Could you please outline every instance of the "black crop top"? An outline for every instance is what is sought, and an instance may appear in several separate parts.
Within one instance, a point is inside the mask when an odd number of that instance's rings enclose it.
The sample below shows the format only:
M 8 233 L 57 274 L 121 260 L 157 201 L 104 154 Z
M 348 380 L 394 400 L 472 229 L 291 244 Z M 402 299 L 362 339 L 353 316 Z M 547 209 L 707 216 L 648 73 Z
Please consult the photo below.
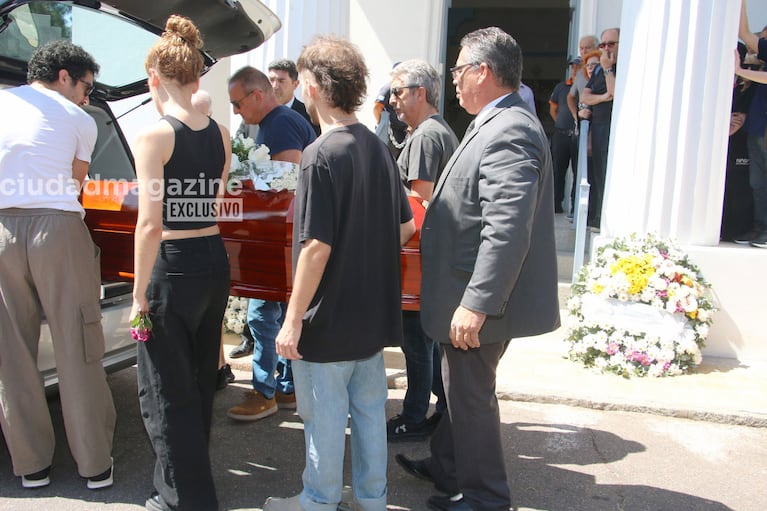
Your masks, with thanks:
M 215 210 L 215 203 L 221 180 L 221 175 L 225 160 L 225 155 L 221 132 L 217 124 L 211 119 L 207 127 L 197 131 L 193 130 L 174 117 L 166 115 L 162 118 L 169 123 L 175 132 L 174 151 L 164 167 L 163 229 L 174 230 L 199 229 L 216 225 Z

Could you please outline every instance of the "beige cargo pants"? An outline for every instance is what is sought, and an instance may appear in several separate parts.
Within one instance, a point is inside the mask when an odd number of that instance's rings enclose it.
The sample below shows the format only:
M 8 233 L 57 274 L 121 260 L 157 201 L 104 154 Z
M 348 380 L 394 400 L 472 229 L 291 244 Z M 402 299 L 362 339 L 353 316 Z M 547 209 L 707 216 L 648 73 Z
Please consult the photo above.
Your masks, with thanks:
M 49 209 L 0 208 L 0 412 L 0 422 L 17 476 L 34 473 L 51 465 L 54 452 L 54 432 L 41 378 L 37 368 L 37 359 L 41 317 L 44 313 L 50 327 L 59 379 L 59 390 L 67 440 L 81 476 L 90 477 L 109 469 L 116 416 L 112 398 L 101 362 L 104 352 L 104 342 L 99 301 L 100 287 L 99 249 L 94 245 L 86 226 L 78 213 Z

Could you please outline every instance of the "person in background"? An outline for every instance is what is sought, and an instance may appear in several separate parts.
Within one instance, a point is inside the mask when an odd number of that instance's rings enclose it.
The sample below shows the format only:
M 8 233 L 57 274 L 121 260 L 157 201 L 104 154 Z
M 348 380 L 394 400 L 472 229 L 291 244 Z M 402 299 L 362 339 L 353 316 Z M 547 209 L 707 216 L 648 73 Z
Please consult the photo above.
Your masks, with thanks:
M 407 124 L 399 120 L 393 108 L 390 103 L 390 94 L 391 82 L 389 81 L 381 87 L 375 99 L 373 107 L 374 117 L 376 121 L 376 133 L 388 146 L 395 160 L 397 159 L 406 142 L 407 132 Z M 396 62 L 392 68 L 396 67 L 400 62 Z
M 753 197 L 753 210 L 754 214 L 753 225 L 750 231 L 736 238 L 735 242 L 746 243 L 758 248 L 767 248 L 767 88 L 767 81 L 764 77 L 767 73 L 752 70 L 736 69 L 738 75 L 756 82 L 754 95 L 743 128 L 747 134 L 747 143 L 750 161 L 749 170 L 749 181 Z M 749 31 L 749 22 L 747 16 L 746 1 L 742 0 L 739 30 L 739 36 L 750 52 L 755 52 L 757 57 L 763 63 L 767 62 L 767 38 L 756 35 Z M 767 64 L 760 69 L 767 72 Z
M 752 81 L 738 76 L 738 72 L 746 67 L 753 69 L 751 65 L 744 64 L 747 51 L 744 43 L 739 43 L 736 56 L 728 146 L 728 153 L 720 237 L 724 241 L 732 241 L 736 239 L 743 244 L 742 235 L 750 230 L 753 224 L 753 197 L 749 182 L 749 156 L 747 142 L 747 135 L 742 128 L 745 122 L 752 98 L 756 88 Z
M 590 79 L 594 71 L 599 65 L 601 55 L 601 51 L 597 49 L 584 54 L 585 62 L 582 66 L 581 75 L 585 77 L 586 83 Z M 592 134 L 590 129 L 587 134 L 587 157 L 586 174 L 589 184 L 593 181 L 592 145 Z M 590 120 L 592 111 L 590 106 L 583 103 L 579 103 L 577 113 L 579 120 Z
M 113 485 L 113 461 L 111 457 L 116 415 L 102 363 L 105 346 L 100 307 L 100 255 L 83 220 L 85 212 L 78 199 L 97 139 L 97 124 L 82 108 L 93 89 L 99 66 L 81 47 L 62 40 L 41 45 L 29 59 L 26 85 L 0 91 L 0 105 L 5 119 L 0 125 L 0 180 L 7 185 L 16 182 L 20 188 L 15 194 L 6 187 L 0 198 L 0 412 L 0 422 L 16 476 L 20 476 L 23 488 L 38 488 L 50 485 L 50 471 L 54 456 L 55 438 L 43 384 L 37 365 L 38 344 L 43 313 L 49 324 L 59 378 L 58 388 L 69 447 L 80 475 L 87 479 L 87 489 L 103 488 Z M 24 190 L 45 190 L 36 195 Z
M 559 326 L 553 192 L 553 172 L 548 140 L 541 124 L 518 94 L 522 67 L 522 50 L 514 39 L 496 26 L 473 31 L 461 39 L 461 51 L 451 72 L 461 106 L 475 118 L 437 184 L 425 216 L 421 234 L 422 270 L 421 301 L 422 324 L 427 335 L 443 344 L 442 373 L 449 411 L 431 437 L 430 458 L 416 461 L 398 453 L 394 459 L 412 476 L 433 481 L 436 487 L 449 495 L 428 498 L 428 508 L 439 511 L 508 510 L 511 505 L 496 392 L 496 370 L 510 338 L 550 332 Z
M 230 383 L 236 381 L 230 365 L 225 360 L 223 345 L 223 326 L 219 354 L 219 369 L 217 375 L 217 379 L 216 390 L 222 390 Z M 192 106 L 198 111 L 212 119 L 213 112 L 212 109 L 212 99 L 209 93 L 203 89 L 198 89 L 192 96 Z
M 567 96 L 580 67 L 580 59 L 576 57 L 570 60 L 568 67 L 569 75 L 566 81 L 561 82 L 556 85 L 549 100 L 549 112 L 552 119 L 555 123 L 551 141 L 551 148 L 554 167 L 554 199 L 555 213 L 564 213 L 563 204 L 565 193 L 565 184 L 568 167 L 572 168 L 572 180 L 570 208 L 571 213 L 574 200 L 575 182 L 577 174 L 577 131 L 575 122 L 567 106 Z
M 299 414 L 304 422 L 305 458 L 302 493 L 290 498 L 269 498 L 263 506 L 264 511 L 335 510 L 342 499 L 343 471 L 347 421 L 351 417 L 352 483 L 354 496 L 351 505 L 365 511 L 385 511 L 387 495 L 387 456 L 385 414 L 387 394 L 383 347 L 402 343 L 400 246 L 416 232 L 410 206 L 395 163 L 382 141 L 358 120 L 355 113 L 365 96 L 367 67 L 359 50 L 346 40 L 320 36 L 304 48 L 297 62 L 303 85 L 303 97 L 311 117 L 321 125 L 323 135 L 305 151 L 296 197 L 293 239 L 294 284 L 285 320 L 277 339 L 278 353 L 293 361 Z
M 245 421 L 256 421 L 277 413 L 279 408 L 295 409 L 296 405 L 291 364 L 275 352 L 275 338 L 283 322 L 286 308 L 286 303 L 259 299 L 249 299 L 247 318 L 248 327 L 254 340 L 252 390 L 248 390 L 242 403 L 229 409 L 227 415 L 234 420 Z M 255 142 L 269 148 L 272 160 L 299 164 L 303 150 L 315 140 L 316 136 L 309 122 L 295 111 L 280 103 L 267 76 L 253 67 L 246 66 L 235 73 L 229 80 L 229 97 L 235 114 L 240 114 L 246 124 L 259 126 Z
M 531 109 L 533 113 L 537 115 L 537 109 L 535 103 L 534 94 L 531 88 L 527 85 L 520 81 L 519 93 L 523 100 Z
M 304 103 L 295 97 L 295 91 L 301 83 L 298 77 L 298 73 L 294 62 L 288 59 L 279 59 L 270 63 L 268 67 L 268 76 L 276 97 L 280 103 L 294 110 L 300 114 L 311 124 L 317 136 L 320 136 L 320 129 L 318 125 L 312 123 L 310 118 L 306 110 Z
M 229 292 L 229 262 L 212 205 L 223 197 L 231 156 L 229 131 L 192 106 L 192 95 L 198 88 L 204 62 L 199 50 L 202 46 L 201 34 L 189 18 L 173 15 L 167 20 L 163 34 L 149 51 L 145 61 L 149 91 L 155 106 L 162 117 L 139 134 L 134 145 L 139 195 L 138 215 L 135 237 L 135 274 L 131 320 L 140 314 L 148 314 L 153 322 L 149 341 L 138 343 L 138 388 L 141 413 L 155 456 L 154 489 L 144 505 L 148 510 L 216 510 L 218 506 L 209 455 L 209 444 L 213 399 L 216 385 L 222 323 Z M 202 202 L 210 206 L 196 216 L 176 215 L 173 204 L 184 204 L 190 201 Z
M 600 65 L 593 71 L 590 79 L 581 95 L 581 102 L 591 107 L 590 129 L 591 137 L 592 156 L 591 173 L 589 177 L 590 186 L 587 225 L 593 229 L 599 231 L 601 224 L 601 213 L 605 189 L 610 128 L 615 86 L 615 77 L 619 46 L 619 40 L 620 32 L 619 28 L 611 28 L 602 32 L 599 47 L 602 51 L 600 59 Z
M 584 72 L 576 74 L 573 80 L 573 83 L 567 97 L 567 105 L 577 125 L 579 121 L 578 116 L 578 105 L 580 96 L 588 81 L 589 75 L 586 74 L 584 69 L 587 60 L 586 55 L 596 50 L 600 40 L 594 35 L 588 35 L 580 38 L 579 43 L 579 54 L 580 60 L 579 71 L 584 70 Z
M 427 62 L 420 60 L 408 60 L 396 66 L 392 72 L 390 101 L 398 118 L 407 124 L 410 134 L 398 160 L 401 179 L 412 195 L 427 206 L 432 196 L 434 185 L 458 144 L 458 138 L 438 112 L 441 79 L 436 70 Z M 403 402 L 402 413 L 387 421 L 387 439 L 391 441 L 424 439 L 434 431 L 446 407 L 440 367 L 440 355 L 439 344 L 434 342 L 423 330 L 419 311 L 403 311 L 404 340 L 402 349 L 405 356 L 407 372 L 407 391 Z M 427 418 L 431 392 L 436 396 L 437 401 L 434 414 Z

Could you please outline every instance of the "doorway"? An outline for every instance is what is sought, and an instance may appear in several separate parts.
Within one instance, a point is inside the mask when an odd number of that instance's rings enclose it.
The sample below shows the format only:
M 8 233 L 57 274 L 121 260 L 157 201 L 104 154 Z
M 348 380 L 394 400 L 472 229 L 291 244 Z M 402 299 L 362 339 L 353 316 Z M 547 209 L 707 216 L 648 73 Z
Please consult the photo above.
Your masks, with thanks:
M 516 39 L 523 51 L 523 66 L 522 81 L 534 91 L 537 114 L 548 135 L 553 131 L 553 122 L 549 114 L 549 99 L 556 84 L 566 78 L 569 34 L 572 12 L 568 0 L 453 0 L 448 12 L 446 51 L 446 67 L 454 67 L 460 48 L 460 40 L 466 34 L 482 27 L 497 26 Z M 444 94 L 444 117 L 460 139 L 473 117 L 465 112 L 459 105 L 449 73 L 445 73 Z

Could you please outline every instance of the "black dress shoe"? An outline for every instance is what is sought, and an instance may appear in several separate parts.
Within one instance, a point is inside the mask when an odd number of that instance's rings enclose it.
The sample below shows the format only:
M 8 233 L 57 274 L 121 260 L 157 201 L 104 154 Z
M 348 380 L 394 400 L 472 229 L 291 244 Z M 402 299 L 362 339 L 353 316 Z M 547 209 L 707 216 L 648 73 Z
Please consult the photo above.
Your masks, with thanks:
M 435 481 L 428 469 L 427 463 L 423 460 L 412 460 L 401 454 L 395 454 L 395 460 L 406 472 L 415 477 L 426 481 L 434 483 Z
M 457 500 L 452 500 L 451 497 L 445 496 L 431 496 L 427 501 L 428 508 L 437 511 L 473 511 L 471 507 L 466 502 L 462 497 Z
M 240 358 L 252 354 L 254 347 L 254 341 L 243 334 L 241 343 L 230 351 L 229 356 L 231 358 Z
M 233 373 L 229 364 L 224 364 L 218 371 L 217 376 L 217 380 L 216 389 L 221 390 L 225 388 L 230 383 L 234 382 L 235 378 Z
M 401 454 L 395 454 L 395 461 L 409 474 L 419 479 L 433 483 L 436 490 L 449 495 L 453 495 L 459 492 L 457 490 L 453 491 L 449 490 L 443 485 L 435 480 L 428 468 L 428 466 L 425 460 L 412 460 Z

